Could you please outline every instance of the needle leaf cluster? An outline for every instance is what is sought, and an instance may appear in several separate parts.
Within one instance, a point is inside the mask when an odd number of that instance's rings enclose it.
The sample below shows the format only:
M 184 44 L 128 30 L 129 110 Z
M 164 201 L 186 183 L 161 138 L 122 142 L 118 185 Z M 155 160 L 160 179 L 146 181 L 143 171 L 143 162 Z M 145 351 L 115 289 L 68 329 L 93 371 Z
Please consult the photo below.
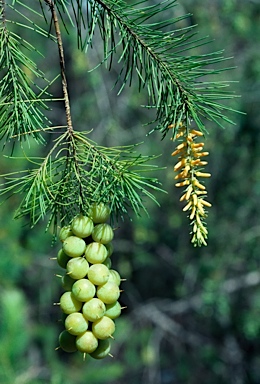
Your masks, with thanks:
M 195 26 L 190 24 L 190 14 L 177 17 L 173 16 L 176 0 L 166 0 L 147 6 L 147 1 L 142 0 L 134 3 L 121 0 L 74 0 L 70 2 L 63 0 L 55 1 L 65 25 L 65 18 L 69 13 L 72 6 L 75 20 L 70 19 L 71 24 L 76 26 L 79 48 L 86 51 L 94 44 L 94 38 L 98 31 L 103 43 L 103 62 L 111 69 L 115 57 L 121 67 L 118 79 L 119 94 L 127 84 L 131 85 L 135 72 L 139 82 L 139 89 L 145 88 L 149 96 L 147 108 L 156 108 L 156 118 L 153 122 L 154 128 L 162 131 L 164 137 L 168 130 L 168 126 L 178 127 L 182 121 L 194 121 L 200 130 L 205 131 L 204 123 L 205 119 L 215 123 L 223 127 L 226 122 L 232 123 L 229 113 L 232 109 L 225 100 L 235 98 L 234 93 L 228 90 L 230 83 L 226 81 L 216 80 L 214 76 L 231 68 L 222 64 L 227 60 L 221 51 L 192 55 L 192 49 L 210 43 L 209 39 L 197 35 Z M 172 132 L 176 134 L 175 127 Z
M 44 73 L 38 69 L 36 64 L 30 57 L 32 52 L 36 50 L 34 46 L 9 29 L 9 27 L 12 23 L 12 20 L 6 18 L 5 9 L 8 6 L 5 3 L 0 9 L 0 139 L 7 141 L 14 138 L 18 141 L 32 137 L 38 142 L 43 143 L 42 129 L 50 124 L 46 116 L 46 111 L 48 108 L 46 102 L 53 100 L 47 90 L 51 84 L 46 78 Z M 37 33 L 40 29 L 34 27 L 30 27 Z M 10 9 L 15 10 L 14 6 L 8 5 Z M 24 28 L 24 23 L 20 25 Z M 43 84 L 41 87 L 39 81 Z
M 95 202 L 104 202 L 109 205 L 114 216 L 127 214 L 131 208 L 138 216 L 142 209 L 146 210 L 145 201 L 147 197 L 156 202 L 156 198 L 151 191 L 162 191 L 156 178 L 146 176 L 145 172 L 153 173 L 157 167 L 149 164 L 153 157 L 142 156 L 136 153 L 136 145 L 110 148 L 99 146 L 88 138 L 88 134 L 83 132 L 75 132 L 71 134 L 64 132 L 54 142 L 52 149 L 45 158 L 31 158 L 29 169 L 2 175 L 4 181 L 0 194 L 10 196 L 18 193 L 24 196 L 19 207 L 16 212 L 16 218 L 26 215 L 30 216 L 32 226 L 45 217 L 49 215 L 49 224 L 53 224 L 56 231 L 58 221 L 68 223 L 79 211 L 86 214 L 90 205 Z

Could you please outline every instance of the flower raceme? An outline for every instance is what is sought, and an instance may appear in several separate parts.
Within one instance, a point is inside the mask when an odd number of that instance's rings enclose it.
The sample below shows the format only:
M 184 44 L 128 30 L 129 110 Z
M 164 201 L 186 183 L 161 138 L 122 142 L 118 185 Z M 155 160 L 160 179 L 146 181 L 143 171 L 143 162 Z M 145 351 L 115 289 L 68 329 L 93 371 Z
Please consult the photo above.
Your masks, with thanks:
M 209 152 L 204 151 L 204 142 L 197 142 L 197 140 L 202 138 L 203 133 L 194 129 L 189 131 L 183 124 L 177 133 L 176 138 L 179 142 L 171 156 L 178 156 L 178 160 L 173 171 L 178 172 L 175 178 L 176 182 L 175 187 L 185 187 L 185 191 L 179 200 L 186 203 L 183 209 L 184 212 L 188 212 L 192 227 L 192 237 L 191 242 L 196 246 L 207 245 L 206 241 L 208 232 L 204 220 L 207 216 L 206 208 L 211 207 L 211 204 L 206 199 L 207 192 L 204 183 L 200 180 L 204 178 L 209 178 L 211 174 L 202 171 L 204 166 L 207 165 L 207 161 L 201 159 L 209 155 Z

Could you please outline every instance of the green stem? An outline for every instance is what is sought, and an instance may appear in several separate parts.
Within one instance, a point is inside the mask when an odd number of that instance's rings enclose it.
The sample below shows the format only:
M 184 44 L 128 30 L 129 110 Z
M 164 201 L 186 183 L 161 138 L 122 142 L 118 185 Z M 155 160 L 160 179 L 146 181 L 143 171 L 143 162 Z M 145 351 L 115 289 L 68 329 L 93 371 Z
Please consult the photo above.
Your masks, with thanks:
M 54 1 L 52 0 L 45 0 L 46 4 L 48 4 L 50 8 L 51 11 L 54 24 L 55 31 L 57 39 L 58 48 L 60 61 L 60 65 L 62 82 L 62 87 L 64 98 L 65 104 L 65 108 L 67 124 L 67 129 L 70 134 L 73 132 L 73 128 L 71 115 L 68 88 L 65 70 L 65 63 L 63 46 L 60 28 L 58 18 L 55 7 Z

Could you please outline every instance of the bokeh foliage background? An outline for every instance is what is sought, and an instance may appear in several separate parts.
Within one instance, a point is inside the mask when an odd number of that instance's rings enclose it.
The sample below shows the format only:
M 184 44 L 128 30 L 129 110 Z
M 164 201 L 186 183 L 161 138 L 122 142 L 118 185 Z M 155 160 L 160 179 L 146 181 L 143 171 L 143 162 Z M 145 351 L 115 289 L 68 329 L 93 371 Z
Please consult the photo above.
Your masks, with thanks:
M 140 148 L 145 154 L 161 154 L 156 163 L 163 169 L 156 174 L 169 194 L 158 194 L 159 207 L 147 200 L 149 215 L 120 222 L 115 235 L 113 265 L 127 280 L 123 286 L 122 303 L 128 307 L 117 321 L 116 339 L 112 351 L 114 357 L 100 362 L 88 359 L 84 363 L 80 354 L 70 355 L 55 350 L 58 335 L 61 329 L 59 308 L 52 306 L 61 293 L 59 280 L 54 274 L 62 272 L 50 258 L 54 256 L 61 245 L 51 246 L 51 233 L 45 233 L 45 222 L 30 231 L 25 220 L 13 221 L 12 213 L 19 202 L 18 195 L 1 204 L 0 251 L 0 384 L 122 384 L 200 384 L 204 383 L 217 384 L 256 384 L 260 382 L 260 260 L 259 256 L 260 238 L 260 167 L 260 116 L 259 112 L 260 94 L 260 1 L 246 0 L 181 0 L 175 9 L 176 15 L 192 12 L 192 16 L 185 22 L 197 24 L 200 35 L 208 35 L 215 40 L 199 50 L 216 50 L 225 48 L 225 56 L 233 56 L 229 64 L 237 67 L 219 76 L 238 80 L 233 89 L 242 96 L 233 102 L 233 107 L 247 114 L 231 116 L 237 124 L 223 130 L 208 122 L 208 135 L 205 148 L 210 152 L 208 170 L 213 174 L 207 185 L 210 200 L 213 204 L 208 217 L 209 240 L 206 248 L 193 248 L 190 243 L 188 221 L 179 202 L 179 191 L 174 188 L 173 158 L 169 155 L 173 150 L 172 143 L 167 136 L 161 143 L 159 132 L 146 137 L 149 128 L 141 126 L 151 119 L 150 112 L 140 107 L 147 99 L 134 85 L 117 97 L 117 89 L 112 89 L 119 72 L 116 64 L 109 73 L 102 65 L 92 73 L 86 72 L 97 64 L 101 55 L 98 39 L 87 57 L 77 50 L 75 36 L 63 34 L 74 127 L 80 130 L 93 130 L 92 138 L 105 146 L 144 142 Z M 51 79 L 59 72 L 56 44 L 39 38 L 38 47 L 46 57 L 37 59 L 40 66 Z M 65 117 L 62 103 L 55 103 L 49 117 L 54 125 L 64 123 Z M 0 159 L 0 174 L 16 168 L 16 161 L 3 157 L 9 153 L 7 147 Z M 57 97 L 61 94 L 60 84 L 55 82 L 52 91 Z M 41 148 L 32 143 L 31 151 L 40 156 Z

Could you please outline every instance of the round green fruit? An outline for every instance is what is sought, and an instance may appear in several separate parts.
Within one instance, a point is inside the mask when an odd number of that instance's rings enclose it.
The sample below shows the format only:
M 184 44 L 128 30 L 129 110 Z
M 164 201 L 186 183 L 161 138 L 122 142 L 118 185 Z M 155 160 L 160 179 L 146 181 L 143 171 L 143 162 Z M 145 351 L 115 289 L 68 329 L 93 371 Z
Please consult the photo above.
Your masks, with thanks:
M 121 306 L 119 302 L 117 301 L 111 304 L 106 304 L 106 309 L 105 316 L 109 317 L 110 319 L 114 319 L 118 318 L 121 314 Z
M 106 259 L 107 255 L 107 250 L 105 246 L 104 245 L 97 242 L 93 242 L 89 244 L 88 244 L 86 248 L 85 255 L 86 260 L 90 263 L 92 264 L 101 263 Z
M 67 269 L 66 268 L 67 262 L 72 258 L 68 256 L 63 250 L 64 249 L 60 249 L 58 252 L 57 257 L 57 262 L 61 268 Z
M 93 298 L 85 303 L 83 306 L 82 311 L 85 318 L 90 321 L 93 322 L 96 320 L 101 318 L 104 314 L 106 310 L 105 304 L 99 299 L 97 298 Z
M 60 306 L 63 312 L 67 314 L 69 314 L 80 311 L 82 307 L 82 302 L 78 301 L 75 297 L 71 291 L 63 293 L 60 299 Z
M 74 283 L 72 287 L 72 292 L 78 301 L 85 302 L 93 298 L 96 292 L 96 289 L 93 283 L 87 279 L 80 279 L 75 282 Z
M 65 226 L 61 228 L 59 234 L 59 240 L 62 242 L 64 242 L 65 239 L 73 234 L 70 226 Z
M 71 291 L 72 289 L 72 287 L 75 282 L 75 280 L 70 277 L 70 276 L 66 274 L 67 275 L 62 276 L 61 283 L 62 281 L 62 287 L 63 287 L 65 291 Z
M 88 213 L 89 215 L 92 219 L 94 223 L 103 223 L 107 221 L 109 217 L 110 213 L 110 210 L 108 206 L 103 203 L 96 204 L 95 202 L 89 209 Z
M 95 351 L 96 348 L 97 350 L 98 345 L 98 341 L 97 339 L 91 331 L 87 331 L 82 334 L 76 337 L 76 346 L 79 351 L 85 353 L 91 353 Z
M 114 249 L 112 243 L 111 242 L 104 245 L 106 246 L 108 252 L 107 257 L 110 257 L 112 254 Z
M 65 322 L 65 321 L 68 315 L 63 312 L 61 314 L 61 318 L 57 321 L 61 322 L 64 326 Z
M 106 304 L 111 304 L 118 300 L 120 293 L 118 285 L 113 282 L 108 282 L 103 285 L 97 287 L 97 296 L 100 300 Z
M 102 265 L 103 264 L 109 269 L 110 269 L 112 265 L 112 261 L 111 261 L 110 257 L 108 257 L 103 261 Z
M 82 313 L 76 312 L 68 315 L 65 320 L 65 327 L 68 332 L 73 335 L 79 335 L 85 332 L 88 328 L 88 322 Z
M 111 282 L 113 282 L 119 286 L 121 282 L 121 277 L 120 275 L 116 270 L 110 269 L 109 273 L 110 271 L 110 273 L 108 281 Z
M 106 357 L 109 354 L 110 350 L 111 347 L 110 342 L 107 338 L 106 340 L 99 340 L 98 342 L 98 346 L 96 350 L 94 352 L 90 353 L 90 356 L 95 359 L 102 359 Z
M 103 264 L 93 264 L 89 269 L 88 274 L 88 278 L 92 283 L 96 285 L 100 285 L 104 284 L 108 281 L 109 275 L 109 269 Z
M 92 324 L 92 331 L 93 333 L 98 339 L 103 340 L 108 338 L 111 337 L 115 330 L 115 324 L 113 320 L 106 316 L 103 316 L 102 318 L 96 321 Z
M 69 333 L 69 332 L 65 330 L 61 332 L 59 336 L 59 343 L 62 350 L 69 353 L 77 351 L 76 342 L 76 337 Z
M 78 257 L 83 255 L 85 251 L 86 247 L 85 241 L 82 239 L 76 236 L 69 236 L 63 243 L 63 250 L 68 256 L 73 257 Z
M 104 244 L 107 244 L 111 242 L 114 236 L 114 233 L 112 228 L 109 224 L 103 223 L 101 224 L 97 224 L 94 228 L 92 232 L 92 237 L 94 241 Z
M 89 265 L 86 259 L 82 257 L 76 257 L 78 258 L 73 258 L 67 262 L 67 273 L 71 278 L 76 279 L 80 279 L 84 278 L 87 274 L 89 269 Z
M 71 224 L 71 229 L 73 233 L 74 234 L 79 237 L 82 238 L 84 238 L 90 236 L 94 227 L 93 221 L 88 217 L 81 214 L 74 218 Z

